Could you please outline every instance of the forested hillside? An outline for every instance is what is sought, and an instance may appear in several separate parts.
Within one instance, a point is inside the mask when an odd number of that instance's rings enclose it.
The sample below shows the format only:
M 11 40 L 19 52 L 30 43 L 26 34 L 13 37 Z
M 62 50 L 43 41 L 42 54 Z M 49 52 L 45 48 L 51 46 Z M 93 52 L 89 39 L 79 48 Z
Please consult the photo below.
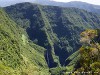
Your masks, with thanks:
M 11 18 L 21 27 L 25 29 L 28 35 L 29 39 L 38 45 L 39 45 L 47 49 L 45 53 L 45 57 L 49 67 L 51 68 L 53 67 L 62 66 L 70 64 L 74 64 L 75 61 L 76 63 L 76 59 L 78 55 L 78 51 L 77 51 L 81 46 L 80 42 L 79 41 L 80 36 L 79 34 L 83 31 L 87 29 L 93 29 L 100 28 L 100 16 L 96 14 L 90 13 L 92 12 L 87 12 L 87 11 L 76 8 L 65 8 L 53 6 L 43 6 L 35 4 L 27 3 L 20 3 L 22 4 L 18 4 L 14 5 L 4 8 L 7 13 L 9 14 L 10 18 Z M 73 56 L 70 56 L 71 55 Z
M 45 49 L 42 47 L 38 46 L 30 41 L 27 37 L 27 35 L 24 29 L 19 27 L 15 22 L 11 20 L 7 14 L 6 14 L 2 8 L 0 8 L 0 75 L 49 75 L 48 67 L 46 62 L 45 60 L 44 53 L 46 49 Z
M 0 75 L 67 75 L 69 71 L 70 72 L 88 72 L 86 71 L 93 72 L 99 72 L 100 68 L 99 60 L 100 60 L 99 55 L 100 57 L 99 46 L 100 41 L 99 43 L 100 30 L 98 30 L 100 27 L 100 16 L 91 12 L 76 8 L 69 8 L 53 6 L 45 6 L 36 4 L 28 3 L 21 3 L 3 8 L 0 8 Z

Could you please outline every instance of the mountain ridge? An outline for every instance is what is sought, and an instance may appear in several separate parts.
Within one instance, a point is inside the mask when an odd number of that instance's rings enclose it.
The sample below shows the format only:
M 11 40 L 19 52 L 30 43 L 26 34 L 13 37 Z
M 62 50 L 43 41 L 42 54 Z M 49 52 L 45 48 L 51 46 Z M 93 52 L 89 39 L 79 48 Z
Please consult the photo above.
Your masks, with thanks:
M 89 29 L 96 29 L 100 28 L 100 15 L 77 8 L 72 8 L 74 7 L 69 8 L 56 6 L 48 6 L 36 4 L 29 3 L 25 2 L 26 3 L 22 3 L 14 5 L 0 9 L 0 45 L 3 45 L 1 46 L 0 47 L 0 71 L 1 69 L 0 73 L 3 75 L 6 75 L 2 72 L 6 71 L 7 73 L 9 70 L 10 74 L 11 75 L 21 75 L 29 75 L 33 74 L 38 75 L 63 75 L 70 71 L 74 71 L 78 67 L 80 66 L 76 64 L 79 62 L 80 57 L 79 50 L 78 50 L 81 46 L 80 39 L 80 35 L 79 35 L 82 31 Z M 91 32 L 95 30 L 89 30 L 88 32 L 89 32 L 91 31 Z M 84 32 L 86 33 L 88 31 Z
M 28 35 L 31 40 L 36 42 L 38 45 L 42 46 L 48 50 L 50 54 L 49 56 L 49 63 L 51 63 L 51 66 L 49 67 L 53 67 L 59 65 L 59 64 L 64 65 L 66 58 L 72 54 L 74 52 L 80 47 L 80 43 L 77 41 L 80 41 L 76 38 L 80 38 L 79 37 L 78 33 L 79 34 L 84 30 L 90 28 L 99 28 L 100 20 L 100 16 L 91 12 L 87 12 L 87 11 L 76 8 L 66 8 L 54 6 L 45 6 L 33 4 L 27 3 L 23 3 L 19 4 L 8 7 L 5 8 L 6 11 L 13 20 L 20 25 L 25 28 Z M 48 62 L 48 61 L 47 56 L 46 58 L 47 62 Z M 48 51 L 46 54 L 48 55 Z M 67 62 L 66 65 L 68 64 Z M 43 38 L 40 38 L 41 37 Z M 66 46 L 63 46 L 64 45 Z
M 41 0 L 36 0 L 38 1 L 30 1 L 29 3 L 37 4 L 46 5 L 54 6 L 67 7 L 72 7 L 86 10 L 90 12 L 91 12 L 95 13 L 100 14 L 99 11 L 100 13 L 100 5 L 91 4 L 86 2 L 76 1 L 67 2 L 63 2 L 49 1 L 50 0 L 45 1 Z M 17 2 L 16 4 L 18 4 Z M 14 5 L 13 3 L 12 5 Z M 20 3 L 20 2 L 19 1 L 19 3 Z
M 62 2 L 58 2 L 52 1 L 47 1 L 49 2 L 44 3 L 46 2 L 41 3 L 43 2 L 37 2 L 37 3 L 45 5 L 57 6 L 66 7 L 73 7 L 82 9 L 92 12 L 100 14 L 99 11 L 100 13 L 100 5 L 91 4 L 86 2 L 77 1 L 65 2 L 66 3 Z

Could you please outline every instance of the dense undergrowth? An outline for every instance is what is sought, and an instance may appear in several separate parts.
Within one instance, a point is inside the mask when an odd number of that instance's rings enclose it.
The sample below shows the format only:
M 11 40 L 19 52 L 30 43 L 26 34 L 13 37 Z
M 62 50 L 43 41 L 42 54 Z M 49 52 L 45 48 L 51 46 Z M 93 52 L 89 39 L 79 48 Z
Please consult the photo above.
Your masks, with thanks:
M 33 74 L 38 75 L 49 75 L 48 68 L 45 60 L 44 53 L 45 49 L 41 47 L 36 45 L 30 41 L 28 40 L 27 36 L 24 31 L 25 30 L 17 26 L 15 22 L 11 20 L 8 16 L 3 10 L 4 9 L 0 8 L 0 75 L 35 75 Z

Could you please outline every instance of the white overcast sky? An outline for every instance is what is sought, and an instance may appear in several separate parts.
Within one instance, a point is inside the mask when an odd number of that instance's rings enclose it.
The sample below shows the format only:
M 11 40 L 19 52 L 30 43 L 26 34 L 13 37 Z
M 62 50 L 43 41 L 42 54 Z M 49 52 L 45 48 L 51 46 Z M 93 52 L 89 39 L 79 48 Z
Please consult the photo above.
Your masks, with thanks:
M 100 0 L 50 0 L 52 1 L 65 2 L 76 1 L 80 1 L 89 3 L 97 5 L 100 5 Z
M 0 6 L 7 6 L 12 4 L 20 3 L 20 2 L 33 2 L 38 0 L 0 0 Z M 58 1 L 58 2 L 82 1 L 82 2 L 87 2 L 87 3 L 95 4 L 95 5 L 100 5 L 100 0 L 51 0 L 51 1 Z M 43 0 L 43 1 L 47 1 L 47 0 Z M 41 0 L 42 1 L 42 0 Z M 48 0 L 49 1 L 49 0 Z

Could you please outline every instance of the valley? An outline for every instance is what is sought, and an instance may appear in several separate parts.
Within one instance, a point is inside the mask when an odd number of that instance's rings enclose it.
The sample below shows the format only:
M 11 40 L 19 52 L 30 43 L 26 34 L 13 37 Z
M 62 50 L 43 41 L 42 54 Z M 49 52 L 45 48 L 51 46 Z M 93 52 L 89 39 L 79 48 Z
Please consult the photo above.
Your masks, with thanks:
M 5 74 L 2 72 L 7 70 L 7 72 L 10 71 L 7 75 L 66 75 L 66 72 L 73 71 L 76 69 L 76 65 L 80 59 L 80 53 L 79 49 L 83 46 L 82 45 L 80 42 L 80 38 L 81 38 L 80 34 L 84 31 L 90 29 L 99 29 L 100 27 L 100 15 L 92 12 L 89 12 L 85 10 L 77 8 L 71 7 L 67 7 L 51 6 L 35 4 L 27 2 L 24 3 L 21 3 L 5 7 L 1 8 L 0 9 L 0 52 L 0 71 L 1 69 L 0 74 L 5 75 Z

